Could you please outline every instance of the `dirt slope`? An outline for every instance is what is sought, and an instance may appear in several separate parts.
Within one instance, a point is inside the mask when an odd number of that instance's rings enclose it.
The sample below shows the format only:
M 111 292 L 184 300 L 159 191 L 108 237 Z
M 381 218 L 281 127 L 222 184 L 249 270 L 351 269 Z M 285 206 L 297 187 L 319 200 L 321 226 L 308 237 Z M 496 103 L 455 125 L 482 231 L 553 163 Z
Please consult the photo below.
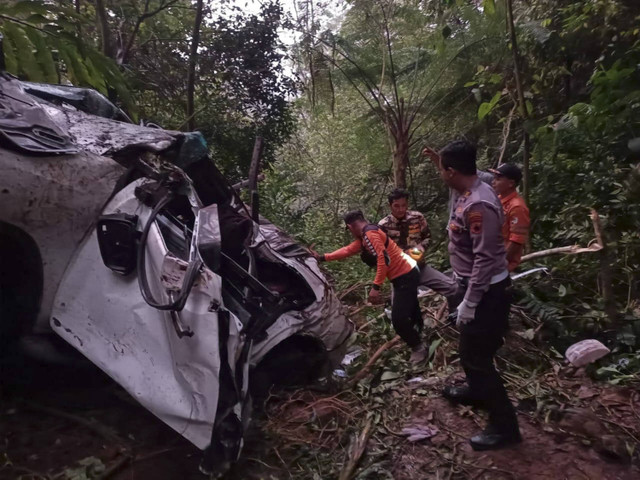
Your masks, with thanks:
M 262 413 L 257 413 L 240 461 L 227 476 L 227 480 L 276 479 L 338 479 L 348 460 L 354 458 L 353 438 L 370 424 L 366 446 L 350 478 L 362 479 L 639 479 L 640 395 L 635 389 L 592 383 L 582 370 L 572 369 L 543 349 L 513 333 L 497 359 L 518 410 L 524 442 L 517 447 L 495 452 L 473 453 L 466 440 L 484 425 L 484 413 L 469 408 L 453 406 L 438 395 L 445 383 L 460 381 L 455 332 L 445 328 L 427 338 L 433 353 L 429 363 L 415 368 L 407 363 L 408 352 L 399 344 L 384 352 L 364 380 L 348 387 L 343 379 L 325 383 L 322 389 L 281 392 L 269 398 Z M 48 366 L 25 364 L 5 369 L 0 402 L 0 479 L 134 479 L 175 480 L 205 478 L 196 471 L 200 452 L 129 398 L 123 391 L 95 371 L 53 370 Z M 344 369 L 352 378 L 374 351 L 394 334 L 375 312 L 360 313 L 356 319 L 360 332 L 361 356 Z M 404 427 L 416 425 L 430 432 L 431 437 L 413 443 L 402 432 Z M 442 313 L 438 305 L 425 307 L 426 322 L 433 327 Z

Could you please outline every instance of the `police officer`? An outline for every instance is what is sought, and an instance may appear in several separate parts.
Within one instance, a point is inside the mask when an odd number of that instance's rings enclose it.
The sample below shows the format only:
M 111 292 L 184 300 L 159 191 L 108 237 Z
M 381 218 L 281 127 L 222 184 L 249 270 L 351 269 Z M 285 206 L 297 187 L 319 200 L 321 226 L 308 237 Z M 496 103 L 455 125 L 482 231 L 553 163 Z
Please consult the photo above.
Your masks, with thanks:
M 503 383 L 494 365 L 494 356 L 503 342 L 503 337 L 507 330 L 511 299 L 507 290 L 510 285 L 502 233 L 503 213 L 501 204 L 492 188 L 478 178 L 476 168 L 476 148 L 465 141 L 454 141 L 439 152 L 439 169 L 442 179 L 452 190 L 450 217 L 448 226 L 450 262 L 455 273 L 466 287 L 466 294 L 457 309 L 457 324 L 460 330 L 459 351 L 461 363 L 466 375 L 467 385 L 446 387 L 443 392 L 444 396 L 454 402 L 486 407 L 489 412 L 489 423 L 486 429 L 469 440 L 474 450 L 489 450 L 520 442 L 521 438 L 515 411 L 508 397 Z
M 352 243 L 333 252 L 320 255 L 311 248 L 311 253 L 319 261 L 330 261 L 341 260 L 357 254 L 369 256 L 373 259 L 372 264 L 376 266 L 376 275 L 369 296 L 369 301 L 374 304 L 381 302 L 380 293 L 381 286 L 387 278 L 391 281 L 394 291 L 391 318 L 395 330 L 412 350 L 410 361 L 415 364 L 424 361 L 427 357 L 428 351 L 420 338 L 419 331 L 422 325 L 422 317 L 417 297 L 417 290 L 420 278 L 420 273 L 414 260 L 400 249 L 377 225 L 369 224 L 361 211 L 355 210 L 345 214 L 343 218 L 348 229 L 354 238 Z

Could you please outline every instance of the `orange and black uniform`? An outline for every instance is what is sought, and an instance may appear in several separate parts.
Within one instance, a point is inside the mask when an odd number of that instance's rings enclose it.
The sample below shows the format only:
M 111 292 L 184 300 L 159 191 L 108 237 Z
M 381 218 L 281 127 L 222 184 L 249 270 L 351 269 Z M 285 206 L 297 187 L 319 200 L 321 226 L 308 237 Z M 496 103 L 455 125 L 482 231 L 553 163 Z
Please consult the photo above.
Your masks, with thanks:
M 396 243 L 389 239 L 384 231 L 378 228 L 364 231 L 362 238 L 355 240 L 350 244 L 333 252 L 325 254 L 320 258 L 326 261 L 340 260 L 361 253 L 364 248 L 376 259 L 376 274 L 372 288 L 379 289 L 387 278 L 393 283 L 394 291 L 392 310 L 392 322 L 396 331 L 410 347 L 415 347 L 421 342 L 418 331 L 422 325 L 422 319 L 417 296 L 417 290 L 420 279 L 420 274 L 415 261 L 401 250 Z
M 523 198 L 515 191 L 510 194 L 503 197 L 499 196 L 504 212 L 504 222 L 502 228 L 502 233 L 506 247 L 512 242 L 522 245 L 525 245 L 528 239 L 530 224 L 530 219 L 529 210 Z M 510 260 L 508 266 L 508 271 L 513 271 L 520 264 L 521 256 L 521 251 L 516 258 Z

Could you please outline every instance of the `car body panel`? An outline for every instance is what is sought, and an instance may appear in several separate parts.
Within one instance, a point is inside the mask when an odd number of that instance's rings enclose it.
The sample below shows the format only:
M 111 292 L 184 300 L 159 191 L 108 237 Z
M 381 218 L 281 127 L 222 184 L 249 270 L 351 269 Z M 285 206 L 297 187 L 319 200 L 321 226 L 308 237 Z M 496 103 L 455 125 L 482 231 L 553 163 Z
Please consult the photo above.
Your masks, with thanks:
M 208 445 L 218 402 L 220 355 L 218 344 L 218 314 L 209 310 L 212 299 L 221 302 L 221 278 L 210 271 L 205 269 L 191 293 L 185 307 L 180 313 L 181 320 L 195 335 L 179 338 L 173 326 L 170 312 L 157 310 L 146 304 L 141 296 L 135 274 L 121 276 L 104 267 L 99 250 L 95 230 L 85 240 L 70 265 L 57 293 L 51 317 L 51 328 L 122 386 L 139 402 L 195 445 L 203 449 Z M 154 294 L 158 297 L 166 295 L 161 287 L 160 269 L 167 251 L 161 240 L 162 236 L 155 232 L 147 246 L 147 264 Z M 140 204 L 133 194 L 135 188 L 142 180 L 131 184 L 117 194 L 105 208 L 104 213 L 126 213 L 139 215 L 143 222 L 151 210 Z M 230 354 L 235 355 L 239 345 L 238 335 L 239 323 L 231 317 L 231 340 L 227 343 Z
M 45 156 L 31 157 L 0 147 L 0 200 L 2 204 L 2 220 L 18 227 L 28 233 L 38 245 L 43 259 L 44 288 L 42 301 L 36 325 L 36 332 L 47 331 L 51 308 L 56 289 L 68 264 L 79 244 L 97 218 L 113 190 L 115 183 L 126 169 L 112 160 L 85 152 L 63 156 Z
M 354 328 L 315 260 L 290 237 L 267 221 L 252 222 L 244 204 L 209 158 L 206 145 L 200 134 L 176 132 L 130 124 L 82 111 L 65 103 L 64 95 L 56 89 L 34 88 L 43 99 L 30 96 L 18 81 L 0 73 L 0 93 L 9 85 L 13 97 L 0 97 L 0 105 L 9 102 L 11 112 L 19 112 L 21 102 L 29 105 L 33 126 L 40 120 L 69 141 L 56 155 L 37 153 L 27 126 L 24 144 L 16 135 L 11 146 L 0 147 L 0 220 L 15 226 L 34 239 L 43 259 L 44 289 L 36 330 L 56 332 L 117 382 L 151 412 L 197 446 L 211 451 L 217 462 L 226 463 L 238 455 L 251 409 L 249 390 L 250 373 L 276 346 L 295 335 L 309 335 L 318 341 L 335 366 L 342 357 Z M 155 204 L 153 198 L 144 199 L 135 188 L 155 184 L 165 186 L 179 180 L 176 194 L 184 196 L 193 222 L 178 220 L 188 255 L 182 259 L 201 265 L 197 278 L 183 309 L 170 311 L 152 307 L 142 296 L 137 271 L 123 277 L 105 266 L 98 244 L 96 226 L 99 216 L 118 213 L 137 215 L 139 229 L 146 225 Z M 144 267 L 154 297 L 166 303 L 181 286 L 180 261 L 165 261 L 173 247 L 157 218 L 151 225 L 144 251 L 147 257 Z M 175 275 L 174 281 L 162 282 L 163 267 Z M 12 134 L 10 114 L 0 126 Z M 217 262 L 224 254 L 224 268 Z

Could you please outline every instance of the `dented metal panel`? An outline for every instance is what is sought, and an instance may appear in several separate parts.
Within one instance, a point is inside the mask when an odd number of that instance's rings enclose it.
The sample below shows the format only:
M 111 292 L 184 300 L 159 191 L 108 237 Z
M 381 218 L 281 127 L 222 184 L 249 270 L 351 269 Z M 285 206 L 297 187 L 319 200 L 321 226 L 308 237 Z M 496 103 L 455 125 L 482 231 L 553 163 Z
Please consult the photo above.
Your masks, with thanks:
M 78 255 L 70 265 L 56 297 L 51 324 L 54 330 L 120 384 L 140 403 L 186 438 L 200 448 L 205 448 L 209 443 L 218 401 L 220 360 L 218 344 L 218 313 L 209 309 L 213 300 L 221 304 L 221 278 L 207 270 L 193 289 L 185 307 L 180 313 L 181 319 L 195 335 L 179 338 L 172 324 L 170 313 L 157 310 L 147 305 L 141 297 L 135 274 L 125 277 L 113 273 L 102 265 L 95 232 L 84 241 Z M 157 228 L 153 227 L 147 246 L 147 265 L 150 282 L 157 298 L 167 298 L 160 279 L 161 267 L 167 251 Z M 121 212 L 138 215 L 144 223 L 151 210 L 139 204 L 133 196 L 134 183 L 116 195 L 106 208 L 105 213 Z M 230 357 L 235 358 L 240 345 L 238 321 L 231 315 L 231 336 L 227 345 Z
M 33 157 L 0 148 L 0 200 L 1 204 L 0 219 L 20 228 L 33 237 L 39 248 L 43 259 L 44 289 L 41 307 L 36 327 L 37 331 L 48 330 L 47 325 L 54 294 L 66 267 L 83 237 L 94 224 L 103 206 L 109 197 L 118 178 L 125 169 L 110 159 L 87 153 L 79 153 L 74 155 Z

